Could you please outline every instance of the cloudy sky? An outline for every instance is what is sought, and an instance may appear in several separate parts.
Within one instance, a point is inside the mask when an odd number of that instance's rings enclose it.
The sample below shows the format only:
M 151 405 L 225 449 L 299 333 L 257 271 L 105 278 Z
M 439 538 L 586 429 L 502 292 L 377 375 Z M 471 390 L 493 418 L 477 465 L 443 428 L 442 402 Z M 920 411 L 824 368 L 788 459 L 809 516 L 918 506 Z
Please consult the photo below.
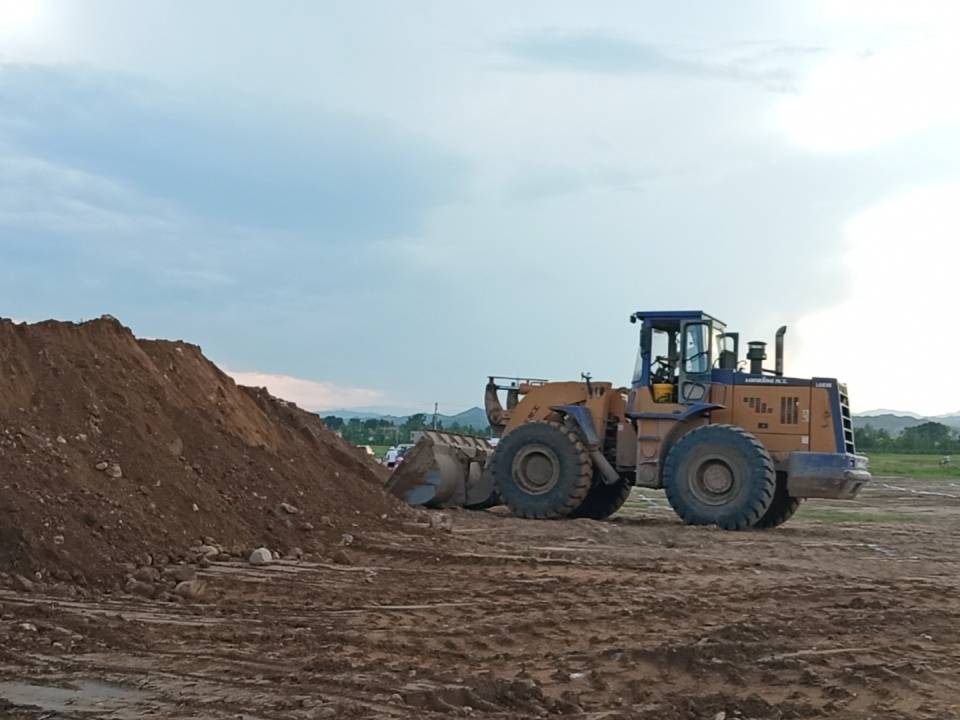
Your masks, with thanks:
M 950 378 L 960 363 L 957 303 L 960 269 L 960 4 L 953 2 L 588 2 L 476 0 L 301 2 L 69 0 L 0 0 L 0 315 L 29 320 L 115 315 L 141 335 L 187 339 L 238 376 L 317 409 L 354 406 L 459 410 L 479 402 L 487 373 L 573 378 L 581 372 L 628 383 L 637 335 L 626 319 L 633 309 L 706 309 L 750 339 L 771 339 L 776 326 L 787 323 L 787 373 L 838 376 L 849 382 L 855 410 L 890 407 L 933 414 L 960 411 L 960 389 L 930 379 L 938 369 Z

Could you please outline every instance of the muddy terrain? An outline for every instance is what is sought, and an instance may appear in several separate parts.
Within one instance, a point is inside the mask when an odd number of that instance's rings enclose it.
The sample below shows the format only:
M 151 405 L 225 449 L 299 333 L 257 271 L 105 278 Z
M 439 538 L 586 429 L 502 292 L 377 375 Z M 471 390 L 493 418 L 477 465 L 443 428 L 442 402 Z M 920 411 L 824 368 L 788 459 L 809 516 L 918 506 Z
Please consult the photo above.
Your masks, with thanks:
M 255 568 L 244 559 L 215 560 L 195 569 L 202 586 L 196 596 L 162 600 L 115 593 L 63 599 L 10 588 L 0 596 L 0 716 L 15 718 L 411 718 L 452 716 L 498 718 L 561 716 L 576 718 L 960 718 L 960 539 L 960 483 L 880 479 L 854 503 L 808 502 L 794 520 L 774 532 L 729 532 L 680 525 L 659 493 L 636 491 L 623 511 L 610 521 L 528 521 L 505 516 L 501 511 L 444 513 L 415 515 L 398 532 L 373 528 L 342 539 L 334 560 L 285 560 Z

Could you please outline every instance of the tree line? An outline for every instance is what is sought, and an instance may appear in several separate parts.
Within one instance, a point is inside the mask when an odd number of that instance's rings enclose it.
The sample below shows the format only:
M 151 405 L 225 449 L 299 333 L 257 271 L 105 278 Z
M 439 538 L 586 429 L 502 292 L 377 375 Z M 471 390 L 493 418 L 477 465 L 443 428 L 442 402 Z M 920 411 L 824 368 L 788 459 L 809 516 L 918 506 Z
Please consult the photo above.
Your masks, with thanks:
M 433 428 L 433 416 L 421 412 L 407 417 L 400 425 L 383 418 L 371 418 L 362 420 L 358 418 L 346 419 L 332 415 L 323 417 L 324 422 L 328 428 L 336 432 L 349 442 L 358 445 L 395 445 L 412 442 L 413 433 L 419 430 Z M 481 430 L 455 422 L 444 423 L 438 420 L 436 428 L 451 432 L 488 438 L 490 432 L 489 428 Z
M 872 450 L 881 452 L 953 454 L 960 454 L 960 432 L 941 423 L 930 421 L 905 429 L 898 435 L 891 435 L 887 430 L 867 424 L 856 430 L 855 438 L 858 450 Z

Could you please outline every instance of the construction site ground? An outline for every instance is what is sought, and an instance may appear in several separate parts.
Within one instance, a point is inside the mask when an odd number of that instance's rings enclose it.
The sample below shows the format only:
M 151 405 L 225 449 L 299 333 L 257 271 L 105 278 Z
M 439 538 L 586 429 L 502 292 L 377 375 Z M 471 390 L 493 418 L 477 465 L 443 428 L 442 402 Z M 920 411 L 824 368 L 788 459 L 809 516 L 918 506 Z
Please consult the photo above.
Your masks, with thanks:
M 358 534 L 336 564 L 289 560 L 258 568 L 238 559 L 200 569 L 209 589 L 202 600 L 170 602 L 119 595 L 64 599 L 5 589 L 0 596 L 0 718 L 173 718 L 236 719 L 484 717 L 511 718 L 560 715 L 584 718 L 960 718 L 960 482 L 879 478 L 854 502 L 808 501 L 794 520 L 773 532 L 732 532 L 680 525 L 660 492 L 636 490 L 624 510 L 608 522 L 515 520 L 501 510 L 444 512 L 453 522 L 451 532 L 428 532 L 411 519 L 408 533 Z

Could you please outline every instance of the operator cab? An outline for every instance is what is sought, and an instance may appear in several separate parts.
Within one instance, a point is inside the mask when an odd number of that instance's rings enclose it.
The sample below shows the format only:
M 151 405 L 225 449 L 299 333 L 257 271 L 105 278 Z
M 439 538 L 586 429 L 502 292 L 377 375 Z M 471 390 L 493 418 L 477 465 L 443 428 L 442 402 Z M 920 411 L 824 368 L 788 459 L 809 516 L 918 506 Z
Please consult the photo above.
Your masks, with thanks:
M 681 311 L 673 312 L 653 311 L 633 313 L 630 317 L 632 323 L 641 322 L 639 349 L 632 384 L 634 389 L 649 387 L 656 402 L 689 404 L 707 402 L 713 367 L 736 370 L 738 354 L 738 336 L 734 333 L 726 333 L 724 323 L 701 311 Z

